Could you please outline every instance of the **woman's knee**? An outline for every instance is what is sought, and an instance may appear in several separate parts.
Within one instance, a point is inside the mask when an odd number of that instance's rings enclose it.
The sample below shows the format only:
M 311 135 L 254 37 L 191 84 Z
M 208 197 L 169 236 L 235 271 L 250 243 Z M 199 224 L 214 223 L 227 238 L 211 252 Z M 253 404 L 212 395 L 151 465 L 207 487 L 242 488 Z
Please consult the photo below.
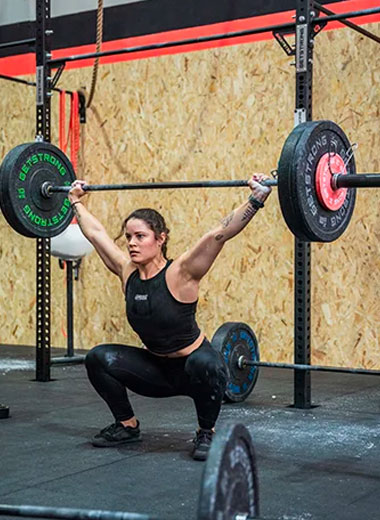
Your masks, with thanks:
M 106 348 L 110 346 L 103 344 L 105 345 L 98 345 L 93 348 L 86 354 L 84 362 L 87 370 L 92 370 L 100 366 L 104 365 L 107 353 L 108 348 Z
M 185 365 L 185 369 L 192 381 L 208 385 L 208 386 L 213 387 L 217 386 L 223 389 L 227 386 L 228 374 L 226 365 L 220 353 L 215 350 L 209 343 L 206 347 L 201 347 L 192 353 L 188 358 Z

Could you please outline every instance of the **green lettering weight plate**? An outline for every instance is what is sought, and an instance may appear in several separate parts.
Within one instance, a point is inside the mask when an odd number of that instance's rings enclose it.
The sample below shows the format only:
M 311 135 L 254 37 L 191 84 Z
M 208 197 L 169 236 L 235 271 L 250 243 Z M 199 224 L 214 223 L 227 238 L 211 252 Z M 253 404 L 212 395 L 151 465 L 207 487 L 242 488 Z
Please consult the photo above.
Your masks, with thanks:
M 49 143 L 43 143 L 30 143 L 18 145 L 8 153 L 1 164 L 0 173 L 0 205 L 4 216 L 13 229 L 27 237 L 51 237 L 59 234 L 68 226 L 72 218 L 72 211 L 66 193 L 54 193 L 52 197 L 43 196 L 41 186 L 46 182 L 56 186 L 70 186 L 75 179 L 75 174 L 70 161 L 60 149 Z

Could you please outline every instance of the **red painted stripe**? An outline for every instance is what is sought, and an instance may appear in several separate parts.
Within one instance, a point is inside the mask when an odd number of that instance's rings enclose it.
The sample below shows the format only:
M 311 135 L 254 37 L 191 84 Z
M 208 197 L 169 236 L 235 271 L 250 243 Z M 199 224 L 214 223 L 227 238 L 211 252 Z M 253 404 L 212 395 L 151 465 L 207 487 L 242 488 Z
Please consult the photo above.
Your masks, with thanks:
M 273 25 L 292 22 L 293 11 L 278 13 L 202 26 L 188 28 L 106 42 L 102 46 L 102 50 L 112 50 L 158 43 L 182 40 L 246 30 Z M 100 63 L 102 64 L 136 60 L 159 56 L 176 54 L 213 48 L 222 47 L 272 39 L 272 33 L 267 33 L 188 45 L 171 48 L 154 50 L 101 58 Z M 31 53 L 0 59 L 0 73 L 11 76 L 35 74 L 35 55 Z M 371 8 L 380 6 L 378 0 L 349 0 L 343 3 L 326 5 L 332 11 L 337 13 L 353 11 Z M 95 44 L 57 50 L 53 52 L 53 58 L 62 57 L 95 52 Z M 353 20 L 357 25 L 380 22 L 380 14 L 370 16 L 360 17 Z M 93 65 L 94 59 L 88 59 L 66 64 L 66 69 L 88 67 Z M 328 30 L 345 27 L 338 22 L 331 22 L 328 26 Z

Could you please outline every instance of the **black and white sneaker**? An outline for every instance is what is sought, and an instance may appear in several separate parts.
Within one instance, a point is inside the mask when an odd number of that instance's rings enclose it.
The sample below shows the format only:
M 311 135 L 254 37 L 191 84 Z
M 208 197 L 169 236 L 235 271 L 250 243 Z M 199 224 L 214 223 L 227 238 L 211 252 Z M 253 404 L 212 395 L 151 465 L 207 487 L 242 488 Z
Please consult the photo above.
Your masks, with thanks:
M 203 461 L 207 459 L 209 449 L 211 445 L 214 432 L 213 430 L 204 429 L 200 428 L 196 433 L 196 435 L 193 440 L 194 446 L 193 446 L 191 455 L 193 459 L 199 461 Z
M 93 437 L 92 442 L 93 446 L 98 447 L 111 447 L 118 446 L 129 443 L 141 441 L 141 435 L 139 426 L 139 422 L 137 421 L 137 427 L 124 426 L 120 422 L 116 422 L 103 429 L 97 434 Z

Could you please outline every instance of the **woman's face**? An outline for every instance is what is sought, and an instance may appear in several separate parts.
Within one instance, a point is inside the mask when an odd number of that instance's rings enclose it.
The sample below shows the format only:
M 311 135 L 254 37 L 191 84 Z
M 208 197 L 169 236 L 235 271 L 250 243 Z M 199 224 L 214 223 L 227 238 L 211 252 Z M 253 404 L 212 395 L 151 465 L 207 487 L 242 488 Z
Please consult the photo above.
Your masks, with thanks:
M 133 263 L 140 264 L 145 264 L 152 260 L 156 257 L 161 254 L 161 248 L 165 238 L 165 233 L 161 233 L 160 237 L 156 238 L 155 233 L 144 220 L 131 218 L 127 223 L 126 226 L 125 234 L 127 242 L 128 252 Z

